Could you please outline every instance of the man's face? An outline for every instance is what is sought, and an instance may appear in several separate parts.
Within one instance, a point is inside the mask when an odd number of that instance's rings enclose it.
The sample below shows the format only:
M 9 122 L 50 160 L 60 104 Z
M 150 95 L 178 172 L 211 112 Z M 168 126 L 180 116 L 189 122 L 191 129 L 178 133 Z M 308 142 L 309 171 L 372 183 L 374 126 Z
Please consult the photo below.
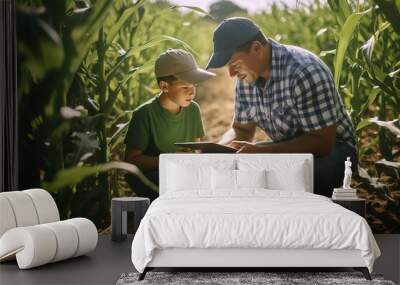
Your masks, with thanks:
M 190 105 L 191 101 L 195 98 L 196 89 L 196 85 L 191 83 L 186 82 L 182 80 L 176 80 L 168 84 L 167 94 L 168 98 L 176 104 L 182 107 L 186 107 Z
M 259 76 L 257 71 L 259 64 L 257 61 L 256 57 L 253 56 L 251 52 L 235 51 L 228 63 L 229 72 L 230 76 L 237 76 L 239 80 L 241 80 L 251 84 L 255 82 Z

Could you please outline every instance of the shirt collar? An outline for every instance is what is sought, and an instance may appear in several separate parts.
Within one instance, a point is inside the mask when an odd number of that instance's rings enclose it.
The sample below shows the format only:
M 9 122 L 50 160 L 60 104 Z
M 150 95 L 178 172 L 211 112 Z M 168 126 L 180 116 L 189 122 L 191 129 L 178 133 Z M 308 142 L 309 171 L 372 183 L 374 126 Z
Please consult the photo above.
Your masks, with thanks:
M 269 38 L 268 40 L 271 45 L 272 49 L 272 54 L 271 69 L 270 78 L 274 80 L 281 80 L 283 77 L 286 60 L 285 53 L 285 46 Z
M 260 77 L 255 83 L 257 87 L 264 87 L 267 82 L 270 81 L 279 81 L 283 78 L 285 62 L 286 62 L 285 51 L 284 45 L 281 44 L 277 42 L 270 38 L 266 40 L 271 44 L 272 54 L 270 70 L 270 76 L 268 81 L 267 79 L 267 81 Z

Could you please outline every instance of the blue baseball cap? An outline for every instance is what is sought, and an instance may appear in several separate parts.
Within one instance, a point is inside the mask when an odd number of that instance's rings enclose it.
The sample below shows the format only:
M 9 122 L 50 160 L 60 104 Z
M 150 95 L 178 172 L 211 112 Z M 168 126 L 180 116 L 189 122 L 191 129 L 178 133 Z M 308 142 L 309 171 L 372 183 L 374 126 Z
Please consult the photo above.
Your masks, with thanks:
M 260 28 L 251 20 L 247 18 L 241 17 L 234 17 L 225 19 L 218 25 L 214 31 L 213 38 L 213 53 L 207 65 L 206 69 L 213 68 L 218 68 L 226 65 L 232 56 L 236 49 L 249 41 L 259 32 L 260 32 Z

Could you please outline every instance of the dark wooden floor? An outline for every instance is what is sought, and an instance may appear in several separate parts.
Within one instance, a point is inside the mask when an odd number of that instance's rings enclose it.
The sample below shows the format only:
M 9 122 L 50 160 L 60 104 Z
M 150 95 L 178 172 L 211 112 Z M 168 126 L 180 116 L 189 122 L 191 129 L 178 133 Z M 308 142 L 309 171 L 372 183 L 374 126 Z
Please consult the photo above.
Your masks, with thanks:
M 19 270 L 16 262 L 0 263 L 0 285 L 19 284 L 115 284 L 122 273 L 131 272 L 135 271 L 130 258 L 131 252 L 132 235 L 130 235 L 126 241 L 118 243 L 111 241 L 110 235 L 101 235 L 96 250 L 86 256 L 83 256 L 27 270 Z M 385 279 L 392 280 L 398 285 L 400 280 L 399 266 L 400 262 L 400 235 L 376 235 L 377 242 L 382 252 L 382 256 L 377 259 L 374 268 L 374 273 L 383 274 Z M 335 268 L 320 270 L 316 268 L 310 268 L 303 271 L 348 271 L 341 268 Z M 292 269 L 288 270 L 284 269 L 283 271 L 302 271 L 302 269 Z M 192 271 L 193 269 L 181 269 L 181 271 Z M 280 271 L 275 268 L 270 271 Z
M 115 284 L 122 273 L 135 271 L 130 257 L 132 240 L 133 236 L 128 237 L 126 241 L 118 243 L 112 242 L 109 235 L 99 236 L 99 240 L 96 250 L 85 256 L 83 256 L 26 270 L 19 270 L 16 261 L 4 263 L 0 263 L 0 285 L 19 284 Z

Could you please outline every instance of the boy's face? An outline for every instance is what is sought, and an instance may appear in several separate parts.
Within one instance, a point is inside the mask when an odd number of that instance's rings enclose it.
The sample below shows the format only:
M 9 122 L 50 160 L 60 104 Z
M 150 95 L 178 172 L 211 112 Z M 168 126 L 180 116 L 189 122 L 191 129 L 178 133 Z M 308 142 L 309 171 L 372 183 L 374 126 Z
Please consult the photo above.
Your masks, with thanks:
M 170 100 L 181 107 L 186 107 L 190 105 L 191 101 L 195 98 L 196 88 L 196 84 L 189 83 L 182 80 L 176 80 L 171 83 L 167 83 L 166 90 L 163 90 L 166 94 Z

